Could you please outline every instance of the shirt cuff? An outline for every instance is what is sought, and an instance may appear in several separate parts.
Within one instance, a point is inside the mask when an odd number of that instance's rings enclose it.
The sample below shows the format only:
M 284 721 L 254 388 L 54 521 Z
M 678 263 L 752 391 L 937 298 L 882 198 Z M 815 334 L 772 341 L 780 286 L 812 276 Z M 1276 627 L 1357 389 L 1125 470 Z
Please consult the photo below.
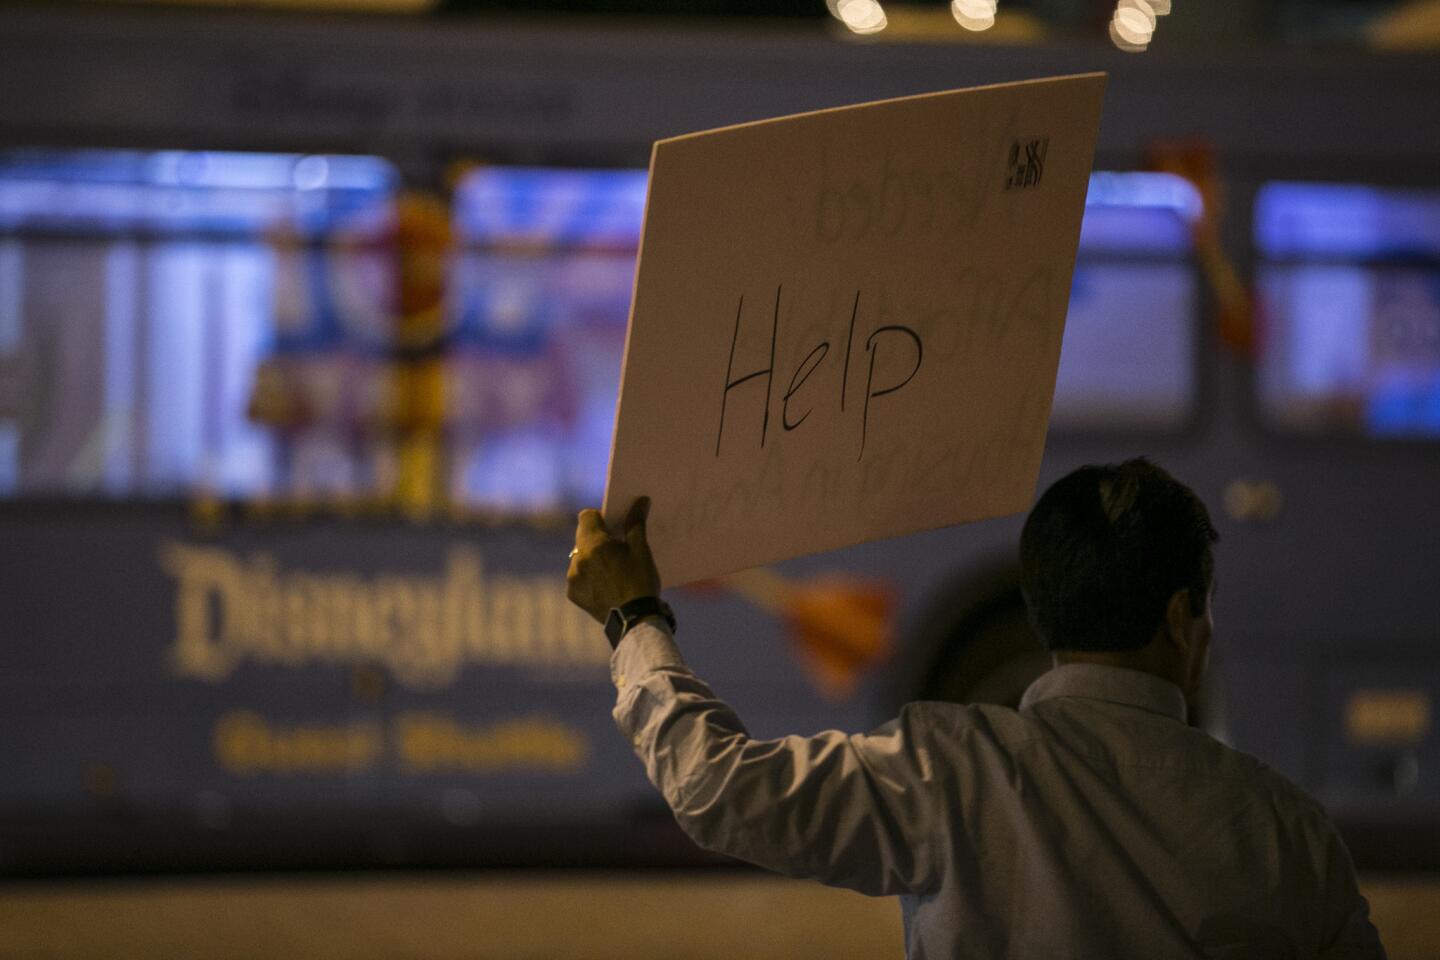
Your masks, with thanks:
M 659 617 L 650 617 L 633 627 L 621 639 L 611 656 L 611 678 L 617 689 L 621 691 L 653 670 L 668 668 L 684 668 L 685 664 L 666 624 Z

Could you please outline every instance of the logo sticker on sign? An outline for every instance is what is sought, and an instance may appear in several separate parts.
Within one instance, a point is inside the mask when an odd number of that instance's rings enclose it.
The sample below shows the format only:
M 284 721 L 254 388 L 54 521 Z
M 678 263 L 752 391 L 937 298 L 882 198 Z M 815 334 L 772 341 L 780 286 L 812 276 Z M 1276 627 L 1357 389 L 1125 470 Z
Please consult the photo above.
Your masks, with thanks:
M 1045 160 L 1049 144 L 1049 136 L 1023 138 L 1013 142 L 1010 148 L 1006 189 L 1019 189 L 1038 186 L 1043 175 Z

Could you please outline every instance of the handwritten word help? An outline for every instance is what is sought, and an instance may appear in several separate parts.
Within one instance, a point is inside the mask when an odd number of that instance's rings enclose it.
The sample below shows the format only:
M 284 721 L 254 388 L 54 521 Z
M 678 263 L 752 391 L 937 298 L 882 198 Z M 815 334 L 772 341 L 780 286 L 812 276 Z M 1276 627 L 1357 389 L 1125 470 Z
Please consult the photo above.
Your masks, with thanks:
M 898 324 L 885 324 L 875 328 L 863 341 L 863 356 L 857 359 L 865 373 L 865 384 L 858 412 L 859 451 L 857 461 L 864 457 L 872 401 L 895 393 L 908 385 L 920 371 L 924 352 L 921 337 L 911 328 Z M 720 457 L 725 438 L 727 412 L 732 391 L 757 387 L 763 377 L 765 400 L 758 432 L 759 447 L 763 448 L 768 438 L 775 390 L 775 354 L 779 333 L 783 286 L 777 286 L 772 313 L 769 364 L 761 369 L 735 374 L 735 354 L 746 312 L 744 295 L 740 295 L 720 401 L 719 423 L 714 456 Z M 814 390 L 804 391 L 805 384 L 831 354 L 831 341 L 824 339 L 811 349 L 794 369 L 783 392 L 778 398 L 780 428 L 787 433 L 801 428 L 813 410 L 818 398 Z M 861 303 L 861 292 L 857 289 L 851 309 L 842 360 L 838 406 L 841 413 L 845 413 L 855 345 L 856 325 Z M 892 371 L 886 382 L 876 382 L 877 363 L 883 351 L 890 362 L 881 369 L 895 367 L 894 358 L 905 358 L 899 366 L 910 365 L 902 377 Z M 732 423 L 732 433 L 739 427 Z

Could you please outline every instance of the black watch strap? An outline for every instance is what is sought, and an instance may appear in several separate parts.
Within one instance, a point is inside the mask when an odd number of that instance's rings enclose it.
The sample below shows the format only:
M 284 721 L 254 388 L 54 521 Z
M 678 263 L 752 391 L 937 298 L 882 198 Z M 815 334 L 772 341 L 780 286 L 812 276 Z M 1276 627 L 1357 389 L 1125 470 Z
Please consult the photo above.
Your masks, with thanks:
M 658 597 L 650 596 L 633 599 L 622 605 L 611 609 L 604 625 L 606 635 L 613 649 L 633 626 L 645 618 L 651 616 L 659 616 L 667 622 L 672 633 L 676 630 L 676 619 L 669 605 Z

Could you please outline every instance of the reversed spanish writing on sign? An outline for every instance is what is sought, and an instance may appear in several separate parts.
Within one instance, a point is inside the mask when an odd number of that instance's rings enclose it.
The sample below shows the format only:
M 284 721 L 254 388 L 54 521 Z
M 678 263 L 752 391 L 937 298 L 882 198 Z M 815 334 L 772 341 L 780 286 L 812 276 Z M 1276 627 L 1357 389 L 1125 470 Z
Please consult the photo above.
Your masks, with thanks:
M 667 586 L 850 544 L 1025 510 L 1033 496 L 1044 442 L 1105 79 L 1090 74 L 902 98 L 736 126 L 660 141 L 655 145 L 604 510 L 607 522 L 617 526 L 635 496 L 651 496 L 650 539 Z

